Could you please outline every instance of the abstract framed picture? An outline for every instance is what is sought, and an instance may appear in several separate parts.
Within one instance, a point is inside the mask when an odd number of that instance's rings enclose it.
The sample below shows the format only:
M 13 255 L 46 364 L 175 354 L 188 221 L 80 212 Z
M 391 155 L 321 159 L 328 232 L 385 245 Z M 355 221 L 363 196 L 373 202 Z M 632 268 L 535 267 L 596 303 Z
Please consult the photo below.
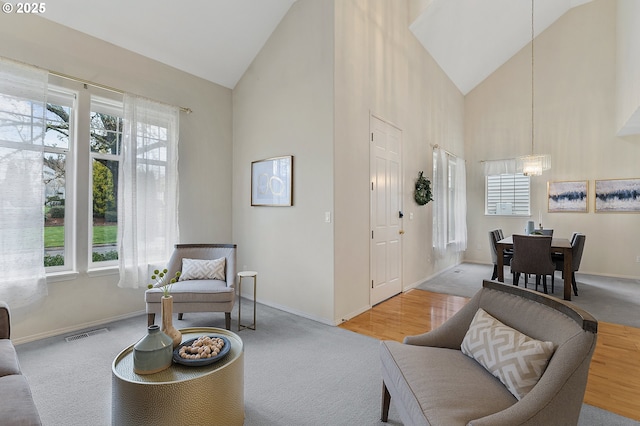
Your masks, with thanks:
M 584 213 L 588 212 L 588 181 L 560 181 L 556 182 L 547 182 L 548 204 L 548 212 L 577 212 Z
M 292 194 L 293 174 L 293 156 L 281 156 L 251 162 L 251 206 L 293 206 Z
M 606 212 L 633 213 L 640 213 L 640 179 L 637 178 L 633 179 L 619 179 L 595 180 L 595 212 L 599 213 Z

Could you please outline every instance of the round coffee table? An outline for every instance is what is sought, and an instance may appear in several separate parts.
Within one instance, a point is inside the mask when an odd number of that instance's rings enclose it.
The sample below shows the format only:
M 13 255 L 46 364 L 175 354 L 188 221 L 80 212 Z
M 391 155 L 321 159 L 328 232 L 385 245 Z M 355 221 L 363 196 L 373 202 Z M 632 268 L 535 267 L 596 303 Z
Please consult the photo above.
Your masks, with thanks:
M 206 327 L 180 329 L 184 341 L 204 335 L 222 335 L 228 338 L 231 344 L 230 352 L 222 359 L 210 365 L 197 367 L 186 366 L 174 363 L 167 369 L 157 373 L 148 375 L 139 375 L 133 372 L 133 345 L 126 348 L 114 359 L 112 366 L 112 425 L 144 424 L 165 425 L 242 425 L 244 421 L 244 352 L 243 343 L 239 336 L 225 329 Z

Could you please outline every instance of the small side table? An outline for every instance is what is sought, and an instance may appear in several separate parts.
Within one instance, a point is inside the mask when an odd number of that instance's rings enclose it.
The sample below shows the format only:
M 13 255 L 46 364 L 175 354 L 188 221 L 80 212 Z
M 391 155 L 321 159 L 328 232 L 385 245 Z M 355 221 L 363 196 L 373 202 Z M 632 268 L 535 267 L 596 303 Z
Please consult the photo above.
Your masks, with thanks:
M 246 328 L 247 329 L 256 330 L 256 298 L 257 276 L 257 272 L 253 271 L 242 271 L 237 273 L 238 279 L 238 293 L 239 297 L 238 304 L 238 331 Z M 253 278 L 253 325 L 243 325 L 241 322 L 241 298 L 242 294 L 241 287 L 243 278 L 249 278 L 249 277 Z

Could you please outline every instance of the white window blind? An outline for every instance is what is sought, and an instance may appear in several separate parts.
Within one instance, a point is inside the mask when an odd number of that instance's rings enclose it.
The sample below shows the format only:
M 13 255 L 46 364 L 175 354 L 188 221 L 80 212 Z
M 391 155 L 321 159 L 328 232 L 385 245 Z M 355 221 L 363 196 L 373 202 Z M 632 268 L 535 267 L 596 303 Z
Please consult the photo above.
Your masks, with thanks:
M 530 177 L 522 174 L 500 174 L 486 176 L 486 201 L 485 214 L 490 215 L 507 215 L 526 216 L 530 215 Z

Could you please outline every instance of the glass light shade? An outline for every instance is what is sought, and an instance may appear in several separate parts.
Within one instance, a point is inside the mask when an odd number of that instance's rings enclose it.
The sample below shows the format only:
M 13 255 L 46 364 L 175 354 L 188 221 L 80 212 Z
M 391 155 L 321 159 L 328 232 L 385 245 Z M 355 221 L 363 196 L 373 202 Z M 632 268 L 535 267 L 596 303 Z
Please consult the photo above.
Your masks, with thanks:
M 527 176 L 540 176 L 542 172 L 551 169 L 551 162 L 550 155 L 546 154 L 540 155 L 531 155 L 519 157 L 517 159 L 517 171 L 522 173 Z

